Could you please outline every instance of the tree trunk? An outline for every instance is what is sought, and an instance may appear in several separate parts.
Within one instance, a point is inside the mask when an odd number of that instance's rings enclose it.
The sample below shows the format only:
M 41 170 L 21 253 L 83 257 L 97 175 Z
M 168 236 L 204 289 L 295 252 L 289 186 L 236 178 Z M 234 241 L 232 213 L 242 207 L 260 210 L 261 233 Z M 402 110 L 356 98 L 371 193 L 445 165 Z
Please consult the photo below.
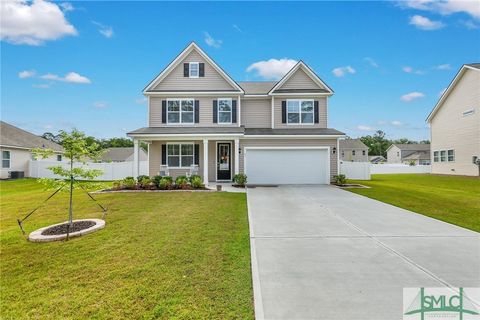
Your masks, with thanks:
M 73 201 L 73 172 L 72 174 L 73 166 L 73 159 L 71 159 L 70 167 L 71 171 L 70 178 L 70 189 L 69 208 L 69 226 L 72 227 L 73 225 L 73 205 L 72 207 Z

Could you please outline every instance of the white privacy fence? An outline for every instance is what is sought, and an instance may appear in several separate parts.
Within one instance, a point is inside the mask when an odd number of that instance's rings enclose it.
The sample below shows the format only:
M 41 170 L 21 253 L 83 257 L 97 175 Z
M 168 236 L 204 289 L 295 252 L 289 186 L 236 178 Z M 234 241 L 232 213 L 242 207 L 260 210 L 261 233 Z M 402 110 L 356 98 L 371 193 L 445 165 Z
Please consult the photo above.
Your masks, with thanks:
M 125 162 L 97 163 L 89 162 L 85 164 L 79 163 L 74 163 L 74 167 L 87 167 L 90 169 L 98 169 L 104 173 L 95 180 L 100 180 L 109 181 L 122 179 L 129 176 L 133 176 L 133 161 L 127 161 Z M 47 167 L 58 166 L 60 163 L 65 169 L 69 168 L 69 163 L 65 162 L 50 161 L 40 160 L 42 161 L 30 160 L 29 165 L 29 176 L 35 178 L 61 178 L 50 171 Z M 139 175 L 148 175 L 148 161 L 139 161 Z
M 370 163 L 368 162 L 351 162 L 341 161 L 340 164 L 340 173 L 345 175 L 348 179 L 363 180 L 370 180 Z
M 422 173 L 431 173 L 431 165 L 420 165 L 412 166 L 404 164 L 374 164 L 367 162 L 354 162 L 340 161 L 340 173 L 345 175 L 348 179 L 363 180 L 370 180 L 372 174 L 390 174 L 413 173 L 421 174 Z
M 404 164 L 371 164 L 370 169 L 371 174 L 384 174 L 407 173 L 419 173 L 417 174 L 426 173 L 431 173 L 431 165 L 418 165 L 412 166 Z

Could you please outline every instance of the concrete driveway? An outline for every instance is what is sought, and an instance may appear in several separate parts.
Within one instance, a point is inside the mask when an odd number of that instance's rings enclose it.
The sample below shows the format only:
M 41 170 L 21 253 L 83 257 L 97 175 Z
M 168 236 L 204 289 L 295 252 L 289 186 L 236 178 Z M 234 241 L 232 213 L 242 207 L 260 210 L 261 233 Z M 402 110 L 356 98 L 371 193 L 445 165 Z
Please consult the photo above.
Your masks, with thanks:
M 369 319 L 402 319 L 403 297 L 403 287 L 480 287 L 480 234 L 330 186 L 286 186 L 275 188 L 255 188 L 247 190 L 252 254 L 252 262 L 256 319 Z

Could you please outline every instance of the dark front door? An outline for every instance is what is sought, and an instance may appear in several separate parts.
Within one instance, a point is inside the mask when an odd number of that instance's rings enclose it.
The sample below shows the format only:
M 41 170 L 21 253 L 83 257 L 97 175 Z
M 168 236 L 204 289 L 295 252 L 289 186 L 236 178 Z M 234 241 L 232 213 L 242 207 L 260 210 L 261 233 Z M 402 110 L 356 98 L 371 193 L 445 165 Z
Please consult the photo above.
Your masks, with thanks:
M 231 143 L 218 143 L 217 146 L 217 180 L 231 180 Z

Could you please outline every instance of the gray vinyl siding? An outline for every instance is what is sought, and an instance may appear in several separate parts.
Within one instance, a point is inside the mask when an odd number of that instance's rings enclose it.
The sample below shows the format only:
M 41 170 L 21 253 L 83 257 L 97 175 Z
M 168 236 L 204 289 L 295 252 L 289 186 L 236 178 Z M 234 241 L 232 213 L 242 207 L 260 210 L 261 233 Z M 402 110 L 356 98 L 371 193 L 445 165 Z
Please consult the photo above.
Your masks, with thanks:
M 195 51 L 193 51 L 188 55 L 152 90 L 169 90 L 173 91 L 180 90 L 235 90 L 205 59 Z M 194 62 L 205 63 L 205 77 L 194 78 L 184 77 L 183 70 L 183 63 Z
M 242 100 L 241 107 L 241 124 L 248 128 L 271 128 L 271 98 L 267 98 L 269 99 Z
M 341 148 L 339 156 L 340 156 L 340 160 L 350 162 L 368 162 L 368 149 L 354 148 L 356 149 L 346 148 Z M 353 151 L 355 151 L 355 155 L 353 155 Z M 365 155 L 363 155 L 363 152 L 365 152 Z
M 327 128 L 327 97 L 291 97 L 292 96 L 287 97 L 283 97 L 275 96 L 274 104 L 275 128 Z M 282 124 L 282 101 L 285 101 L 289 99 L 312 99 L 319 102 L 319 123 L 315 123 L 311 125 L 302 125 Z
M 162 123 L 162 100 L 166 100 L 170 99 L 181 98 L 176 96 L 166 97 L 150 97 L 149 124 L 150 127 L 183 127 L 187 126 L 194 127 L 202 127 L 223 126 L 221 127 L 229 126 L 238 127 L 239 116 L 238 118 L 239 107 L 238 96 L 226 96 L 204 97 L 188 97 L 199 101 L 199 123 L 189 124 L 172 124 Z M 231 98 L 237 101 L 237 123 L 229 124 L 213 124 L 213 100 L 220 98 Z
M 153 177 L 154 176 L 159 174 L 161 164 L 162 148 L 162 144 L 166 144 L 170 141 L 154 141 L 149 145 L 149 175 Z M 203 141 L 198 141 L 191 140 L 187 141 L 171 141 L 173 143 L 192 142 L 195 144 L 199 144 L 199 175 L 203 177 Z M 174 178 L 181 175 L 184 175 L 190 170 L 186 169 L 170 169 L 170 175 Z
M 332 154 L 333 147 L 337 148 L 337 139 L 241 139 L 240 142 L 241 154 L 239 160 L 239 172 L 244 172 L 244 161 L 245 147 L 300 147 L 304 146 L 309 147 L 315 146 L 317 147 L 322 146 L 326 146 L 330 147 L 330 175 L 333 180 L 333 176 L 337 174 L 337 160 L 338 154 Z M 302 164 L 292 164 L 292 171 L 295 167 Z
M 319 87 L 308 75 L 300 68 L 279 88 L 277 89 L 327 89 L 323 87 Z

